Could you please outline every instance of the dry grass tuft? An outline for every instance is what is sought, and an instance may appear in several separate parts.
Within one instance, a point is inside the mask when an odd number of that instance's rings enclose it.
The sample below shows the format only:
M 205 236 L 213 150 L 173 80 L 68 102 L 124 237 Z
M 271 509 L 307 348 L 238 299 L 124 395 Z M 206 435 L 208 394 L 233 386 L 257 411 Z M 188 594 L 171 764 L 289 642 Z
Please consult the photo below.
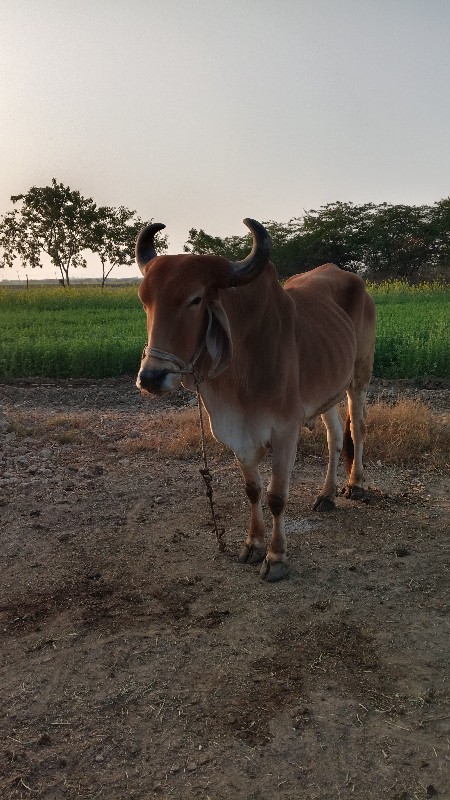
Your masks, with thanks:
M 37 411 L 26 412 L 18 412 L 8 417 L 9 428 L 20 438 L 37 437 L 63 444 L 72 444 L 81 441 L 83 432 L 89 433 L 89 422 L 87 417 L 68 413 L 54 413 L 49 416 Z
M 82 434 L 88 427 L 86 419 L 78 415 L 67 413 L 57 413 L 46 419 L 43 428 L 49 439 L 52 439 L 61 445 L 79 443 L 82 439 Z
M 426 461 L 430 466 L 443 467 L 448 464 L 450 448 L 450 430 L 446 416 L 434 413 L 420 400 L 400 399 L 393 406 L 381 401 L 368 406 L 367 431 L 364 460 L 381 461 L 387 464 L 409 464 Z M 198 413 L 196 409 L 168 412 L 162 416 L 149 419 L 141 433 L 139 439 L 126 439 L 121 442 L 121 450 L 130 455 L 140 452 L 152 451 L 169 458 L 198 458 L 201 453 Z M 300 458 L 314 455 L 327 459 L 325 426 L 318 420 L 315 430 L 311 432 L 303 428 L 299 432 L 298 454 Z M 205 431 L 209 453 L 226 455 L 229 451 L 214 440 L 209 429 L 209 423 L 205 414 Z M 340 411 L 345 415 L 345 404 Z
M 433 413 L 422 401 L 403 398 L 392 405 L 382 402 L 377 402 L 368 406 L 366 425 L 366 440 L 364 450 L 364 460 L 380 461 L 387 464 L 409 464 L 425 461 L 431 466 L 442 467 L 448 465 L 450 457 L 450 427 L 447 415 Z M 299 438 L 299 455 L 322 455 L 327 458 L 325 427 L 318 421 L 315 431 L 310 432 L 302 428 Z M 345 416 L 345 403 L 340 412 Z
M 161 455 L 174 458 L 183 458 L 187 459 L 199 456 L 201 452 L 201 443 L 198 413 L 196 409 L 190 409 L 165 413 L 162 417 L 157 417 L 149 419 L 143 428 L 139 439 L 129 439 L 121 442 L 121 450 L 129 455 L 145 451 L 154 451 Z M 218 453 L 227 451 L 215 441 L 211 433 L 208 420 L 205 413 L 205 435 L 208 451 Z
M 20 419 L 12 418 L 10 414 L 7 419 L 8 427 L 8 432 L 12 432 L 16 434 L 19 439 L 25 438 L 33 435 L 33 430 L 30 426 L 26 424 Z
M 434 412 L 420 400 L 401 398 L 393 405 L 379 401 L 368 406 L 364 461 L 380 461 L 386 464 L 408 464 L 421 463 L 437 469 L 448 467 L 450 459 L 450 419 L 448 414 Z M 153 452 L 163 457 L 186 459 L 202 457 L 198 413 L 197 408 L 170 411 L 147 419 L 140 429 L 139 437 L 118 438 L 120 450 L 128 456 L 143 452 Z M 92 434 L 90 416 L 86 413 L 53 413 L 49 417 L 36 411 L 31 413 L 18 413 L 8 416 L 9 429 L 20 438 L 37 437 L 63 444 L 82 444 L 86 438 Z M 303 428 L 299 432 L 298 455 L 300 459 L 311 456 L 327 459 L 327 450 L 325 428 L 319 419 L 313 433 Z M 215 441 L 211 433 L 206 412 L 204 418 L 208 454 L 224 459 L 230 458 L 230 451 Z M 341 416 L 345 415 L 345 404 L 341 405 Z
M 367 410 L 366 431 L 366 440 L 364 448 L 364 460 L 381 461 L 385 464 L 409 464 L 425 461 L 431 466 L 441 468 L 448 466 L 450 458 L 450 431 L 448 415 L 434 413 L 420 400 L 402 398 L 392 405 L 380 401 L 369 405 Z M 327 458 L 325 427 L 319 420 L 313 433 L 302 427 L 299 437 L 299 455 L 318 455 Z M 345 403 L 340 412 L 345 416 Z
M 180 413 L 169 414 L 168 429 L 172 435 L 170 441 L 167 442 L 167 452 L 169 456 L 176 457 L 191 456 L 201 452 L 201 441 L 199 419 L 197 409 L 191 409 Z M 209 448 L 218 446 L 211 433 L 208 418 L 204 413 L 204 420 L 205 438 Z
M 382 401 L 369 406 L 367 422 L 367 434 L 365 452 L 366 458 L 380 460 L 384 463 L 414 463 L 426 459 L 434 466 L 443 466 L 449 462 L 450 454 L 450 429 L 447 416 L 433 413 L 423 402 L 406 398 L 398 400 L 392 407 Z

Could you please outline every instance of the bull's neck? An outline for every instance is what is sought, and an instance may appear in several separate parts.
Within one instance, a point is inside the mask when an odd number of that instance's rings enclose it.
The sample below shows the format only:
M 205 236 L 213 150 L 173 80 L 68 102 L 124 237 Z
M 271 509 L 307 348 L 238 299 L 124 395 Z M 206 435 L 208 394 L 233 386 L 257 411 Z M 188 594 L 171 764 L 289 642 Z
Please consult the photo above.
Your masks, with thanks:
M 270 265 L 256 280 L 246 286 L 220 291 L 220 299 L 229 321 L 233 348 L 233 356 L 229 366 L 221 375 L 213 379 L 207 377 L 208 366 L 210 365 L 209 356 L 205 357 L 202 372 L 204 377 L 199 389 L 208 411 L 227 403 L 240 405 L 254 402 L 259 404 L 273 395 L 272 377 L 280 370 L 280 348 L 287 347 L 293 330 L 293 317 L 292 302 L 281 286 L 276 276 L 274 268 Z

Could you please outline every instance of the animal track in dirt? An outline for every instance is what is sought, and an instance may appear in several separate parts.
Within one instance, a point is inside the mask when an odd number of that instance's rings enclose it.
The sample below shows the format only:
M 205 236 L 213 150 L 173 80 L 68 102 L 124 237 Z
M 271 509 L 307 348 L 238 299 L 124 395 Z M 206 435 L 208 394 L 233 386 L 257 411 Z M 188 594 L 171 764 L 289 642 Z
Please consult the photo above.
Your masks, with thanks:
M 3 603 L 0 607 L 0 625 L 5 635 L 25 634 L 34 631 L 40 631 L 47 620 L 51 617 L 56 617 L 65 611 L 75 612 L 81 609 L 83 620 L 86 624 L 96 622 L 103 617 L 117 617 L 118 612 L 123 608 L 124 603 L 134 603 L 139 602 L 132 596 L 115 591 L 114 586 L 105 582 L 98 573 L 86 577 L 79 582 L 57 588 L 49 593 L 35 592 L 27 593 L 25 597 L 15 598 L 14 603 Z
M 375 640 L 354 626 L 336 619 L 311 625 L 305 622 L 290 624 L 288 629 L 278 631 L 273 655 L 257 659 L 251 663 L 249 672 L 237 678 L 237 690 L 233 702 L 224 709 L 221 704 L 207 715 L 208 722 L 215 728 L 232 731 L 234 735 L 254 746 L 261 745 L 271 740 L 271 723 L 274 717 L 287 709 L 297 708 L 312 691 L 330 693 L 337 690 L 342 694 L 357 692 L 360 703 L 373 706 L 382 705 L 392 686 L 398 678 L 395 670 L 382 664 L 377 655 L 377 646 Z M 303 711 L 300 715 L 300 724 L 309 722 L 313 712 Z

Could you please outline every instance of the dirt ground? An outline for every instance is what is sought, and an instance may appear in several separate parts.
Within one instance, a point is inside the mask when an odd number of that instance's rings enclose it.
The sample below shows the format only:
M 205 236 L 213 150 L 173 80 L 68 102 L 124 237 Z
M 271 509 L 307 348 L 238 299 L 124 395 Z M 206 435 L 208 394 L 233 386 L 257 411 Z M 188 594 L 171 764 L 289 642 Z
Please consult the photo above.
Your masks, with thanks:
M 0 386 L 4 415 L 0 460 L 1 568 L 0 603 L 1 649 L 0 680 L 1 723 L 0 798 L 143 800 L 162 798 L 226 800 L 347 800 L 407 800 L 450 797 L 448 477 L 426 464 L 413 469 L 366 463 L 370 502 L 357 504 L 339 496 L 336 513 L 319 515 L 310 509 L 324 476 L 325 457 L 298 454 L 287 517 L 291 574 L 288 580 L 271 585 L 259 580 L 257 567 L 239 565 L 235 559 L 248 525 L 248 506 L 234 461 L 216 448 L 210 453 L 216 502 L 230 552 L 218 553 L 196 457 L 168 457 L 163 443 L 171 434 L 168 411 L 184 414 L 188 396 L 182 391 L 169 402 L 141 397 L 130 379 L 76 382 L 31 381 Z M 449 404 L 449 386 L 439 389 L 422 387 L 421 397 L 439 411 Z M 161 446 L 148 449 L 138 446 L 149 423 L 162 429 Z M 388 398 L 397 390 L 386 383 L 375 387 L 374 393 Z

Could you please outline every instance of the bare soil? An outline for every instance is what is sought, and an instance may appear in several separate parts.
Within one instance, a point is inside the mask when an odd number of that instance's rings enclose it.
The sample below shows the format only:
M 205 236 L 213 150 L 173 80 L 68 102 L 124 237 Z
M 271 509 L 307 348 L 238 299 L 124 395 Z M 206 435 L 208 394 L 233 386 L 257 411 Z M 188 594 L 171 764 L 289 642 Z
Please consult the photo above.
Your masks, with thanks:
M 216 504 L 226 531 L 227 553 L 218 552 L 196 457 L 168 457 L 163 445 L 149 450 L 139 445 L 149 422 L 161 424 L 162 442 L 171 436 L 168 411 L 182 414 L 191 397 L 183 391 L 167 402 L 140 397 L 130 379 L 68 382 L 31 381 L 0 386 L 4 415 L 0 460 L 1 565 L 0 608 L 1 643 L 0 686 L 1 715 L 0 798 L 147 800 L 151 798 L 262 800 L 327 799 L 396 800 L 450 796 L 448 478 L 425 459 L 414 468 L 367 463 L 370 502 L 357 504 L 340 497 L 334 514 L 316 514 L 310 509 L 324 476 L 325 457 L 298 454 L 288 511 L 290 579 L 274 585 L 259 580 L 257 567 L 239 565 L 235 559 L 249 523 L 247 503 L 233 459 L 215 447 L 210 451 Z M 422 398 L 439 412 L 449 405 L 449 385 L 394 385 L 377 383 L 372 394 L 387 399 L 399 393 Z

